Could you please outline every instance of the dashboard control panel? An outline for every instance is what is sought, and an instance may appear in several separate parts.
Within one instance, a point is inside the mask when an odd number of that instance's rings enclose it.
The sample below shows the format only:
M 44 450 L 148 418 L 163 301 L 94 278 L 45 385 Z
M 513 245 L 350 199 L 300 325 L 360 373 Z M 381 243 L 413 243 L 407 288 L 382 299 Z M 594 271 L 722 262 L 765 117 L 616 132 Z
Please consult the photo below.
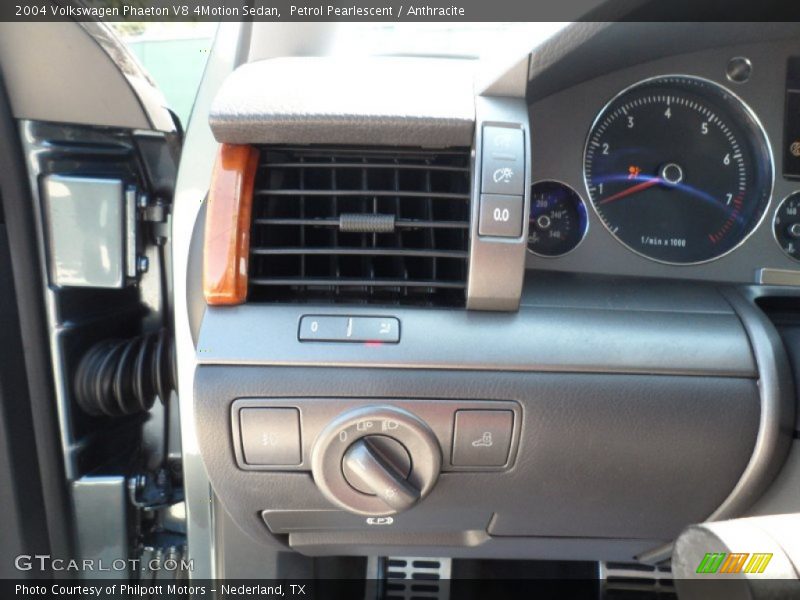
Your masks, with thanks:
M 625 559 L 667 544 L 687 525 L 717 514 L 732 515 L 765 488 L 790 441 L 773 428 L 791 417 L 793 394 L 778 341 L 765 362 L 764 337 L 778 340 L 764 314 L 762 323 L 745 309 L 762 290 L 729 286 L 753 282 L 756 275 L 784 278 L 800 272 L 794 259 L 800 228 L 797 182 L 785 180 L 777 151 L 783 125 L 785 59 L 796 47 L 744 45 L 639 61 L 582 78 L 566 69 L 547 86 L 531 61 L 527 72 L 537 78 L 526 96 L 494 96 L 496 89 L 474 97 L 474 119 L 454 163 L 413 164 L 372 154 L 357 166 L 368 182 L 416 180 L 421 185 L 372 186 L 388 196 L 364 203 L 374 221 L 364 236 L 392 236 L 392 245 L 332 243 L 348 229 L 367 227 L 348 210 L 326 210 L 359 189 L 340 176 L 351 160 L 338 154 L 312 168 L 322 171 L 319 195 L 332 197 L 324 212 L 257 213 L 272 229 L 295 227 L 326 242 L 313 253 L 331 275 L 330 248 L 355 255 L 404 253 L 403 266 L 418 260 L 466 299 L 456 310 L 362 302 L 341 296 L 247 303 L 233 310 L 211 307 L 199 318 L 193 405 L 200 454 L 220 504 L 241 529 L 260 541 L 276 541 L 310 556 L 407 552 L 434 553 L 444 546 L 463 556 L 529 556 L 574 551 L 591 557 L 600 543 Z M 460 211 L 437 215 L 444 203 L 430 197 L 428 182 L 459 182 L 459 186 L 435 188 Z M 424 290 L 428 282 L 393 266 L 391 281 Z M 459 277 L 442 279 L 441 265 L 458 259 Z M 299 197 L 291 179 L 275 197 Z M 369 275 L 369 259 L 352 263 Z M 292 174 L 311 167 L 297 159 Z M 389 209 L 400 191 L 402 209 Z M 437 243 L 409 244 L 417 236 Z
M 480 180 L 481 189 L 479 217 L 479 235 L 510 238 L 517 238 L 522 235 L 525 180 L 525 142 L 523 129 L 488 125 L 483 127 L 482 145 L 483 149 Z
M 394 317 L 357 316 L 341 315 L 305 315 L 300 318 L 298 337 L 300 342 L 355 342 L 398 343 L 400 339 L 400 320 Z
M 474 162 L 470 208 L 470 252 L 467 282 L 466 307 L 471 310 L 516 311 L 519 306 L 525 267 L 528 214 L 530 201 L 530 135 L 527 105 L 523 98 L 484 96 L 477 96 L 475 100 L 475 121 Z
M 233 443 L 238 468 L 248 471 L 310 471 L 319 491 L 335 507 L 358 515 L 385 516 L 405 511 L 424 499 L 434 487 L 441 472 L 505 471 L 514 464 L 522 420 L 519 404 L 510 401 L 390 400 L 364 403 L 353 400 L 308 398 L 294 399 L 249 398 L 234 401 L 231 414 Z
M 339 507 L 358 514 L 378 516 L 393 514 L 409 509 L 422 499 L 433 487 L 441 469 L 441 449 L 435 436 L 428 425 L 415 415 L 401 408 L 388 406 L 367 406 L 345 412 L 326 426 L 316 438 L 311 459 L 314 481 L 325 497 Z
M 481 173 L 481 193 L 486 194 L 512 195 L 521 199 L 524 194 L 525 168 L 525 145 L 524 132 L 518 128 L 489 125 L 483 127 L 483 157 Z

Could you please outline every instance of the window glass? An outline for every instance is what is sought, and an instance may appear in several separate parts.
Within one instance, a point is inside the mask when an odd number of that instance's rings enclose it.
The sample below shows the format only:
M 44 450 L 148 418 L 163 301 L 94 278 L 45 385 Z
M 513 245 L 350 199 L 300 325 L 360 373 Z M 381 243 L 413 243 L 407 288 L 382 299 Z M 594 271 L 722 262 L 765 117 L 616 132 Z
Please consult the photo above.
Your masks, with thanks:
M 533 23 L 367 23 L 339 23 L 334 38 L 333 54 L 356 55 L 393 55 L 480 58 L 529 50 L 538 43 L 562 29 L 567 23 L 549 22 Z
M 170 108 L 178 115 L 184 127 L 187 125 L 196 94 L 211 47 L 216 29 L 217 23 L 206 23 L 118 22 L 110 24 L 117 34 L 136 57 L 164 95 Z

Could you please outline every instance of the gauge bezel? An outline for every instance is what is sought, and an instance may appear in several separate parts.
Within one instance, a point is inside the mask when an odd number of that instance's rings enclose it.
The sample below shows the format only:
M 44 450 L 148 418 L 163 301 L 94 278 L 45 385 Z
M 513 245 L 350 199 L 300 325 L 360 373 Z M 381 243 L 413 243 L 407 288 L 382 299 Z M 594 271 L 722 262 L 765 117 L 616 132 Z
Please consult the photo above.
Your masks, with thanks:
M 795 190 L 783 197 L 776 205 L 771 222 L 771 226 L 772 236 L 782 255 L 796 263 L 800 263 L 800 257 L 794 257 L 787 253 L 783 248 L 780 241 L 777 236 L 775 224 L 775 221 L 784 205 L 789 199 L 796 196 L 800 198 L 800 190 Z
M 720 83 L 702 76 L 676 73 L 653 76 L 639 80 L 617 92 L 613 97 L 604 104 L 593 120 L 587 132 L 581 158 L 582 177 L 586 194 L 595 216 L 612 239 L 634 254 L 647 260 L 668 266 L 685 267 L 707 264 L 724 258 L 739 248 L 758 230 L 763 226 L 767 216 L 772 212 L 773 196 L 775 185 L 775 165 L 771 142 L 763 124 L 753 109 L 738 95 Z M 668 261 L 650 256 L 630 246 L 617 236 L 606 223 L 596 206 L 590 190 L 586 174 L 586 157 L 593 132 L 612 105 L 620 98 L 639 87 L 650 84 L 655 81 L 677 79 L 693 80 L 701 84 L 717 89 L 723 99 L 725 94 L 730 98 L 725 101 L 737 103 L 746 117 L 750 118 L 759 139 L 753 140 L 755 149 L 762 148 L 769 170 L 769 188 L 763 211 L 758 220 L 736 244 L 724 252 L 700 261 L 682 262 Z
M 530 249 L 526 238 L 526 251 L 534 256 L 545 259 L 556 259 L 564 257 L 572 253 L 581 246 L 588 234 L 591 224 L 591 220 L 589 217 L 589 211 L 586 200 L 582 196 L 574 187 L 563 181 L 551 178 L 546 178 L 532 182 L 530 186 L 531 200 L 532 205 L 532 198 L 533 186 L 544 183 L 553 183 L 558 184 L 572 191 L 582 204 L 586 215 L 584 230 L 578 242 L 569 250 L 561 254 L 553 255 L 547 255 L 538 253 Z M 530 214 L 531 210 L 530 207 L 526 218 L 530 220 Z

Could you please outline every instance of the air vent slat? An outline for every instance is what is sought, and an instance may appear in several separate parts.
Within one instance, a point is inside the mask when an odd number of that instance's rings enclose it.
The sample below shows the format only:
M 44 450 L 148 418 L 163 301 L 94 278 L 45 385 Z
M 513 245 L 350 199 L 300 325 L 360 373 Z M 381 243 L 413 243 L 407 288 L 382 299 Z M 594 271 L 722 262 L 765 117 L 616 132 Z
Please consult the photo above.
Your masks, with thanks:
M 425 218 L 429 220 L 433 220 L 433 206 L 430 194 L 432 194 L 432 190 L 431 173 L 429 169 L 424 172 L 424 185 L 426 193 L 430 195 L 426 198 L 425 207 Z M 431 229 L 426 229 L 427 242 L 430 247 L 436 247 L 435 230 Z M 431 264 L 431 279 L 436 280 L 437 278 L 437 257 L 433 257 Z
M 326 278 L 313 279 L 297 277 L 298 278 L 268 278 L 254 278 L 252 284 L 267 286 L 294 285 L 309 286 L 324 286 L 361 287 L 376 286 L 401 287 L 417 287 L 459 289 L 463 289 L 466 284 L 459 282 L 447 282 L 427 280 L 392 279 L 370 279 Z
M 324 160 L 330 160 L 332 156 L 338 161 L 349 159 L 360 164 L 361 159 L 368 154 L 371 161 L 400 159 L 418 163 L 420 159 L 434 157 L 440 160 L 449 159 L 462 159 L 465 153 L 469 154 L 469 148 L 437 149 L 408 148 L 398 147 L 323 146 L 269 145 L 263 148 L 275 154 L 262 162 L 269 165 L 279 162 L 278 155 L 282 155 L 287 162 L 299 161 L 300 152 L 306 159 L 313 158 Z
M 442 221 L 403 219 L 401 220 L 395 220 L 395 228 L 414 228 L 437 229 L 469 229 L 469 221 Z M 340 219 L 292 219 L 270 218 L 259 218 L 254 220 L 255 225 L 268 225 L 335 227 L 339 227 Z
M 468 201 L 470 197 L 468 193 L 463 194 L 453 193 L 433 192 L 429 193 L 422 191 L 418 192 L 404 191 L 359 189 L 345 190 L 303 189 L 282 189 L 280 190 L 255 190 L 255 196 L 296 196 L 328 198 L 332 196 L 339 197 L 366 197 L 369 201 L 376 197 L 408 197 L 413 198 L 451 200 L 463 200 Z
M 330 258 L 335 279 L 341 277 L 341 271 L 338 255 L 332 254 Z M 337 222 L 340 212 L 339 210 L 337 197 L 332 197 L 331 204 L 331 213 Z M 338 227 L 333 230 L 331 235 L 332 239 L 332 248 L 339 248 L 339 231 Z M 330 189 L 337 189 L 337 185 L 336 170 L 332 168 L 330 171 L 330 178 L 331 182 Z M 330 161 L 331 165 L 336 163 L 336 156 L 330 155 Z M 336 298 L 339 294 L 339 289 L 335 288 Z
M 298 161 L 300 162 L 272 163 L 261 163 L 261 167 L 280 168 L 295 168 L 304 167 L 308 168 L 329 169 L 343 168 L 384 169 L 412 170 L 425 171 L 434 171 L 460 173 L 469 173 L 469 167 L 457 167 L 430 165 L 387 163 L 385 164 L 369 164 L 349 162 L 310 162 Z
M 306 169 L 302 157 L 299 163 L 300 167 L 300 186 L 301 190 L 305 190 L 305 175 Z M 300 261 L 300 273 L 301 277 L 305 277 L 306 273 L 306 263 L 305 256 L 301 256 Z M 301 220 L 305 217 L 305 197 L 301 195 L 299 208 Z M 299 230 L 300 246 L 304 247 L 306 244 L 305 228 L 300 227 Z
M 394 196 L 395 222 L 395 243 L 397 247 L 403 247 L 403 230 L 398 227 L 397 223 L 403 221 L 412 221 L 411 219 L 405 220 L 401 219 L 401 205 L 399 196 Z M 400 260 L 396 260 L 394 264 L 396 269 L 401 275 L 404 280 L 408 280 L 408 271 L 404 262 Z M 400 169 L 395 168 L 392 173 L 393 177 L 392 184 L 394 189 L 400 190 Z M 395 159 L 393 162 L 395 166 L 399 165 L 399 160 Z M 404 296 L 407 297 L 407 288 L 404 288 Z
M 263 255 L 322 255 L 361 256 L 365 254 L 364 248 L 348 248 L 342 247 L 320 248 L 269 248 L 255 247 L 250 249 L 252 254 Z M 465 251 L 427 250 L 417 250 L 413 249 L 407 250 L 400 248 L 382 248 L 374 247 L 369 250 L 369 256 L 398 256 L 461 259 L 465 259 L 469 254 Z
M 260 148 L 260 164 L 255 183 L 249 269 L 249 302 L 334 302 L 462 306 L 465 302 L 466 279 L 469 256 L 470 182 L 470 149 L 440 151 L 403 148 L 315 147 L 267 146 Z

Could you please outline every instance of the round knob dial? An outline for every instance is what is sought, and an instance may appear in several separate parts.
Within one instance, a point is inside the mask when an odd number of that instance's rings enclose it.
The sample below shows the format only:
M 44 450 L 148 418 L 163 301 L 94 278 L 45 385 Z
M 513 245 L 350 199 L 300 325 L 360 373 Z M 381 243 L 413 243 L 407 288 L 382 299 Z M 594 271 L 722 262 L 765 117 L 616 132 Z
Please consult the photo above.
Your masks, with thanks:
M 312 472 L 316 483 L 325 496 L 340 507 L 359 514 L 378 516 L 393 514 L 410 508 L 429 492 L 436 480 L 441 466 L 441 452 L 434 434 L 426 424 L 408 411 L 393 407 L 366 407 L 346 412 L 329 424 L 318 436 L 312 454 Z
M 419 499 L 421 492 L 406 480 L 411 470 L 410 458 L 403 445 L 392 438 L 381 436 L 366 436 L 350 446 L 344 454 L 342 466 L 345 478 L 352 487 L 365 494 L 379 496 L 390 507 L 399 512 L 413 506 Z

